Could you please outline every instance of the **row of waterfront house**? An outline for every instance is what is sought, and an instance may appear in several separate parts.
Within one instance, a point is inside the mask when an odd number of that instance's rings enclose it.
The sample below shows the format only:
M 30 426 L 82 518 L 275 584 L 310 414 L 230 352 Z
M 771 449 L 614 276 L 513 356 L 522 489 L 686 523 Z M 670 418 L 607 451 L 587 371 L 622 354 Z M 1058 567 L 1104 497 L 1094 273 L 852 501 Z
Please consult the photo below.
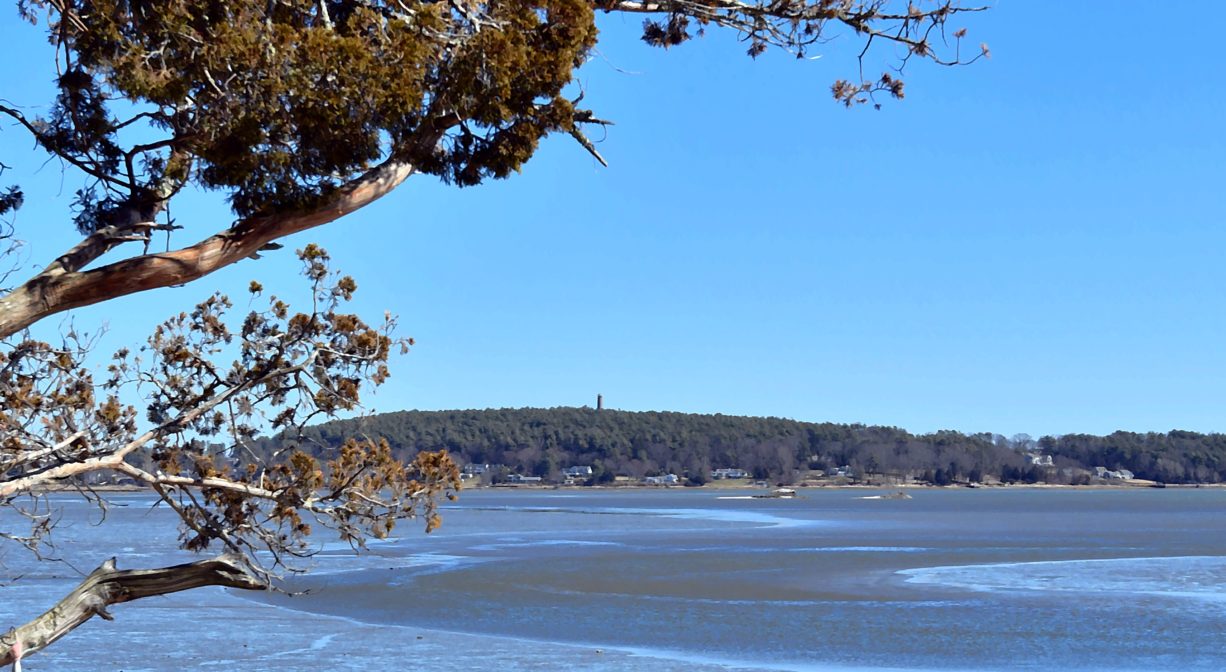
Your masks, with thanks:
M 592 465 L 572 466 L 563 469 L 555 479 L 512 472 L 503 465 L 471 463 L 464 465 L 461 474 L 462 481 L 476 481 L 492 484 L 502 483 L 531 485 L 536 484 L 547 484 L 580 485 L 590 482 L 596 475 Z M 610 482 L 617 484 L 680 485 L 687 479 L 672 473 L 636 478 L 624 475 L 616 475 Z M 715 479 L 734 478 L 748 478 L 748 473 L 739 469 L 720 469 L 712 472 L 711 477 Z

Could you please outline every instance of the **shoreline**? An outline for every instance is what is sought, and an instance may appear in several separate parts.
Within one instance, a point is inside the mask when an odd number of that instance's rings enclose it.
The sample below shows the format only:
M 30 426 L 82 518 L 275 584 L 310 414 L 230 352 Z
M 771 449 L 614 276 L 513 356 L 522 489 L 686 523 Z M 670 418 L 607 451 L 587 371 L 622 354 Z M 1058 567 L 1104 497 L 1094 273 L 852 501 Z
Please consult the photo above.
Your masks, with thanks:
M 677 491 L 712 492 L 754 490 L 759 491 L 770 491 L 780 487 L 793 488 L 799 492 L 805 490 L 847 490 L 852 491 L 875 490 L 986 490 L 991 491 L 1010 490 L 1113 490 L 1176 489 L 1226 489 L 1226 483 L 1165 484 L 1137 479 L 1120 483 L 1099 483 L 1087 485 L 1053 484 L 1038 483 L 1030 484 L 957 484 L 942 486 L 918 483 L 895 484 L 803 483 L 778 486 L 756 486 L 751 483 L 723 485 L 713 487 L 709 484 L 699 486 L 627 484 L 623 485 L 502 484 L 488 485 L 463 485 L 460 491 L 524 491 L 537 492 L 558 490 L 573 491 Z
M 713 485 L 709 483 L 700 486 L 631 484 L 603 485 L 524 484 L 462 485 L 458 492 L 479 491 L 511 492 L 515 491 L 538 492 L 554 491 L 597 492 L 630 491 L 654 492 L 667 491 L 718 492 L 750 490 L 768 492 L 779 487 L 793 488 L 799 492 L 807 490 L 846 490 L 850 491 L 883 490 L 892 491 L 929 490 L 947 491 L 974 490 L 997 491 L 1006 490 L 1086 490 L 1203 489 L 1226 489 L 1226 483 L 1165 484 L 1138 479 L 1124 482 L 1081 485 L 1034 483 L 1030 484 L 954 484 L 943 486 L 918 483 L 896 484 L 865 484 L 805 482 L 783 486 L 756 486 L 751 482 Z M 117 494 L 153 492 L 149 488 L 133 485 L 97 485 L 88 489 L 95 492 Z M 47 484 L 31 490 L 40 494 L 74 493 L 80 490 L 77 486 L 62 484 Z

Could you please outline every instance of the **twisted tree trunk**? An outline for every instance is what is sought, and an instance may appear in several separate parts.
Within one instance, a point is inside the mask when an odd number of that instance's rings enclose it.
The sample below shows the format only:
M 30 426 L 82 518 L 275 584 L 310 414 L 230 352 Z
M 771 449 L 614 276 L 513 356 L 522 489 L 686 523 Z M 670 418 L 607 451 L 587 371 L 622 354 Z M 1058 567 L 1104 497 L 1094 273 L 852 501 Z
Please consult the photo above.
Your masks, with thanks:
M 258 578 L 232 556 L 223 555 L 216 558 L 163 568 L 142 570 L 117 570 L 114 558 L 109 559 L 96 569 L 78 586 L 43 615 L 0 636 L 0 667 L 17 662 L 22 657 L 43 649 L 96 615 L 108 620 L 114 619 L 106 609 L 110 605 L 207 586 L 220 586 L 252 590 L 267 589 L 267 584 Z
M 130 257 L 95 268 L 85 269 L 87 265 L 115 248 L 126 232 L 103 229 L 89 236 L 32 278 L 0 298 L 0 338 L 7 337 L 53 314 L 139 292 L 188 283 L 256 254 L 266 245 L 280 238 L 331 222 L 366 206 L 390 192 L 412 175 L 416 168 L 411 163 L 391 159 L 343 186 L 322 203 L 309 210 L 285 212 L 240 220 L 229 228 L 196 243 L 176 250 Z

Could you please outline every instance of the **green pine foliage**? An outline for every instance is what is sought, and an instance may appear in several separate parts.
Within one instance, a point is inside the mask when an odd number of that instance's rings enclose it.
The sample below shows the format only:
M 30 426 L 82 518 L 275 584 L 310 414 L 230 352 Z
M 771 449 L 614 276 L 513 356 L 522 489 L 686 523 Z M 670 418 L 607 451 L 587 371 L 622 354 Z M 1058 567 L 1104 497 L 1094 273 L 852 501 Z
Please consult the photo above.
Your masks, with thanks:
M 909 477 L 924 482 L 943 484 L 992 481 L 1024 483 L 1084 483 L 1096 466 L 1131 470 L 1137 478 L 1173 483 L 1213 483 L 1226 481 L 1226 435 L 1183 432 L 1139 434 L 1120 432 L 1103 437 L 1080 435 L 1041 438 L 1036 451 L 1056 458 L 1053 467 L 1034 465 L 1025 450 L 999 435 L 944 431 L 917 435 L 895 427 L 801 422 L 780 418 L 690 414 L 670 412 L 632 412 L 562 407 L 447 411 L 401 411 L 326 423 L 308 428 L 299 442 L 313 451 L 338 446 L 351 436 L 385 437 L 402 460 L 424 450 L 446 449 L 460 462 L 502 465 L 512 472 L 549 478 L 571 465 L 592 465 L 600 481 L 612 475 L 641 476 L 675 472 L 701 481 L 714 468 L 739 468 L 770 482 L 791 482 L 811 470 L 831 471 L 847 465 L 856 480 Z M 266 440 L 259 442 L 258 450 L 272 450 L 288 442 Z
M 492 0 L 488 2 L 348 2 L 305 0 L 207 2 L 168 0 L 153 5 L 129 0 L 71 0 L 51 13 L 52 39 L 70 48 L 72 60 L 57 79 L 58 95 L 47 117 L 30 122 L 40 145 L 68 159 L 128 198 L 87 188 L 78 195 L 78 226 L 85 234 L 109 224 L 125 208 L 150 211 L 165 194 L 160 186 L 189 180 L 227 193 L 239 217 L 311 207 L 346 182 L 393 154 L 451 182 L 469 185 L 517 171 L 547 133 L 574 128 L 575 108 L 561 93 L 597 41 L 593 7 L 583 0 Z M 124 151 L 124 137 L 139 120 L 161 138 Z M 123 122 L 114 113 L 114 99 L 126 100 L 141 114 Z M 19 6 L 42 10 L 47 3 L 32 0 Z

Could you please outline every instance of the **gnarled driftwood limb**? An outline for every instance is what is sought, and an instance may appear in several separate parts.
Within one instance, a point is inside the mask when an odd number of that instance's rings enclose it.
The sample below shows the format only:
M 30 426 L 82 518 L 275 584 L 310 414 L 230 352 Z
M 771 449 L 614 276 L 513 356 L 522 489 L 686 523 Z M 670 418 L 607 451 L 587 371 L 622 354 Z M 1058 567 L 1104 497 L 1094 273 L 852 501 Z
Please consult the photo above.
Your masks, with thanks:
M 17 651 L 24 657 L 44 648 L 96 615 L 108 620 L 113 618 L 106 609 L 110 605 L 207 586 L 220 586 L 253 590 L 267 589 L 267 584 L 255 576 L 233 556 L 223 555 L 212 559 L 162 568 L 142 570 L 117 570 L 114 557 L 108 560 L 96 569 L 77 587 L 43 615 L 0 636 L 0 667 L 11 664 L 17 659 Z

